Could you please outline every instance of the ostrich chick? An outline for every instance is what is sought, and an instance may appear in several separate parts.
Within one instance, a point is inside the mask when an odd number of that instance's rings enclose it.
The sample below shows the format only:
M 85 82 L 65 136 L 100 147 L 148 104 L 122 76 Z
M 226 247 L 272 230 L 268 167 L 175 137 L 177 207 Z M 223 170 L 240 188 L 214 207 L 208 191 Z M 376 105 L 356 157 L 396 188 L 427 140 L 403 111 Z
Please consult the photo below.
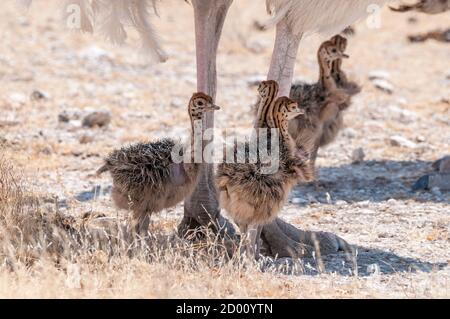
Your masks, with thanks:
M 300 108 L 304 110 L 305 116 L 296 118 L 289 123 L 289 131 L 296 143 L 298 147 L 304 145 L 306 140 L 312 140 L 314 144 L 313 150 L 311 155 L 312 165 L 314 165 L 319 146 L 329 143 L 337 133 L 342 124 L 342 116 L 340 112 L 347 108 L 350 102 L 350 95 L 347 91 L 350 86 L 345 74 L 341 71 L 339 61 L 349 56 L 344 53 L 345 47 L 344 42 L 336 41 L 336 36 L 333 39 L 325 42 L 321 45 L 318 51 L 318 58 L 320 73 L 318 82 L 313 84 L 300 83 L 294 84 L 291 88 L 290 97 L 299 103 Z M 338 73 L 333 73 L 333 65 L 335 69 Z M 336 76 L 340 81 L 335 81 Z
M 203 93 L 195 93 L 189 101 L 188 110 L 192 127 L 191 136 L 191 161 L 180 163 L 173 162 L 172 155 L 176 142 L 171 139 L 164 139 L 154 142 L 133 144 L 114 151 L 105 159 L 105 164 L 97 171 L 98 175 L 109 170 L 113 181 L 112 199 L 119 208 L 133 210 L 133 224 L 135 231 L 139 234 L 146 234 L 150 220 L 150 215 L 174 206 L 190 195 L 196 185 L 200 164 L 193 163 L 194 141 L 194 125 L 196 121 L 201 121 L 206 112 L 220 109 L 213 102 L 211 97 Z M 179 155 L 183 155 L 181 150 Z
M 259 157 L 256 163 L 222 163 L 217 167 L 216 182 L 220 195 L 220 206 L 225 209 L 239 227 L 242 234 L 246 236 L 247 241 L 245 247 L 248 256 L 259 258 L 259 238 L 263 226 L 276 218 L 284 203 L 291 189 L 300 181 L 308 181 L 313 176 L 307 158 L 297 156 L 294 142 L 288 131 L 288 121 L 302 114 L 297 103 L 286 97 L 281 97 L 272 102 L 268 111 L 264 112 L 268 126 L 279 130 L 279 154 L 270 154 L 271 158 L 278 155 L 279 166 L 276 172 L 264 172 L 262 168 L 265 162 Z M 238 145 L 238 147 L 247 147 L 247 145 Z M 261 153 L 258 145 L 257 153 Z
M 343 89 L 348 96 L 344 103 L 338 105 L 339 111 L 336 116 L 336 117 L 323 124 L 323 131 L 318 146 L 321 147 L 331 143 L 336 137 L 338 133 L 342 128 L 344 124 L 343 119 L 343 111 L 347 109 L 351 105 L 353 96 L 361 92 L 361 87 L 356 82 L 349 80 L 342 68 L 343 59 L 339 58 L 332 62 L 332 76 L 338 89 Z M 348 44 L 347 39 L 339 35 L 336 35 L 330 40 L 336 45 L 340 52 L 345 53 Z

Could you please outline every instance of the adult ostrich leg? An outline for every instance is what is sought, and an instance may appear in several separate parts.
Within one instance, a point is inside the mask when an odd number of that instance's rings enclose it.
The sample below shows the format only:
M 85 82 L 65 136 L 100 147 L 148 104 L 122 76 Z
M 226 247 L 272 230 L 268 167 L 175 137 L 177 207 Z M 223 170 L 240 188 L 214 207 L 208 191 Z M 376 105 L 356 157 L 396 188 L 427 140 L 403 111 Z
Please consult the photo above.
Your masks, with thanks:
M 206 93 L 215 99 L 216 93 L 217 78 L 216 67 L 216 58 L 218 46 L 220 39 L 223 25 L 229 8 L 234 0 L 191 0 L 194 11 L 197 70 L 197 91 Z M 215 231 L 227 231 L 229 235 L 234 235 L 234 228 L 228 221 L 221 216 L 213 177 L 213 164 L 203 162 L 201 165 L 198 185 L 191 196 L 185 201 L 184 208 L 184 217 L 178 228 L 179 235 L 183 236 L 196 229 L 200 226 L 212 227 Z M 214 127 L 214 114 L 210 113 L 204 118 L 203 126 L 203 130 Z M 203 141 L 203 149 L 206 143 L 212 141 Z
M 349 251 L 351 250 L 350 246 L 341 238 L 331 233 L 325 232 L 320 232 L 304 231 L 291 225 L 279 218 L 263 227 L 261 236 L 263 243 L 263 247 L 266 253 L 273 256 L 284 257 L 301 257 L 311 252 L 311 250 L 320 250 L 320 254 L 329 254 L 344 250 Z M 276 26 L 276 35 L 273 53 L 268 75 L 268 80 L 276 80 L 279 84 L 279 96 L 289 96 L 293 77 L 296 59 L 302 35 L 293 33 L 287 19 L 282 19 Z

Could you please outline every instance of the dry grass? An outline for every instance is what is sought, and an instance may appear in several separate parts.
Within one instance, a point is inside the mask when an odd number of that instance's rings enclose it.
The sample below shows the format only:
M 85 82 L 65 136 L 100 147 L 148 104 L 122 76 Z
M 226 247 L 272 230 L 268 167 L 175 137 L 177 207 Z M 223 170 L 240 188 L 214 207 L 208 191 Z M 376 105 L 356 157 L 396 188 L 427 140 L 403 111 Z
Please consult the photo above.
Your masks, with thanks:
M 261 271 L 260 266 L 241 262 L 236 258 L 229 259 L 222 244 L 212 238 L 194 243 L 183 241 L 156 229 L 151 240 L 130 244 L 120 222 L 95 216 L 78 219 L 64 216 L 56 210 L 45 208 L 39 196 L 30 194 L 23 182 L 14 173 L 13 166 L 4 159 L 0 159 L 0 296 L 6 298 L 60 298 L 130 298 L 134 297 L 157 298 L 231 298 L 244 297 L 267 298 L 307 298 L 390 297 L 448 297 L 447 285 L 442 286 L 439 276 L 432 275 L 425 283 L 419 281 L 414 285 L 406 276 L 400 290 L 385 290 L 390 280 L 389 276 L 374 276 L 366 278 L 344 277 L 334 274 L 305 277 L 283 274 L 280 268 L 268 267 Z

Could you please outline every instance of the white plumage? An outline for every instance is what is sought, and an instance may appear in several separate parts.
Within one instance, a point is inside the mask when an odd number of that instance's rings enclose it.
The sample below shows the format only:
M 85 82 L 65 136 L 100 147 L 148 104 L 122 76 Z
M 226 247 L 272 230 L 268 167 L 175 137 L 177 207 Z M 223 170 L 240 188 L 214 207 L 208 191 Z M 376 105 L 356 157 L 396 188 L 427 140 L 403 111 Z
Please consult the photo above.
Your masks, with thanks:
M 103 35 L 114 44 L 123 44 L 127 37 L 125 26 L 132 26 L 139 32 L 145 53 L 153 57 L 156 61 L 163 62 L 167 60 L 167 56 L 160 44 L 159 38 L 151 23 L 150 5 L 156 11 L 156 0 L 60 0 L 64 11 L 65 20 L 70 13 L 66 11 L 70 4 L 78 5 L 81 14 L 80 27 L 82 31 L 91 33 L 95 30 Z M 268 12 L 274 15 L 266 25 L 273 26 L 286 16 L 294 33 L 303 34 L 319 32 L 326 35 L 338 33 L 359 19 L 369 14 L 367 6 L 375 4 L 381 6 L 389 0 L 265 0 Z M 30 6 L 33 0 L 16 0 L 24 6 Z
M 80 31 L 93 33 L 94 29 L 103 35 L 114 44 L 123 44 L 128 36 L 124 27 L 129 26 L 136 28 L 141 38 L 143 49 L 147 55 L 149 55 L 157 61 L 162 62 L 167 61 L 167 56 L 161 46 L 156 32 L 151 23 L 151 18 L 150 7 L 153 7 L 156 14 L 156 0 L 60 0 L 65 22 L 72 13 L 68 8 L 72 5 L 76 5 L 80 11 Z M 22 5 L 27 7 L 31 5 L 32 0 L 16 0 Z
M 390 0 L 266 0 L 266 5 L 268 13 L 273 14 L 273 18 L 269 21 L 268 26 L 274 25 L 286 17 L 292 29 L 293 33 L 297 34 L 320 33 L 327 35 L 338 33 L 361 18 L 370 14 L 369 5 L 379 5 L 380 7 Z

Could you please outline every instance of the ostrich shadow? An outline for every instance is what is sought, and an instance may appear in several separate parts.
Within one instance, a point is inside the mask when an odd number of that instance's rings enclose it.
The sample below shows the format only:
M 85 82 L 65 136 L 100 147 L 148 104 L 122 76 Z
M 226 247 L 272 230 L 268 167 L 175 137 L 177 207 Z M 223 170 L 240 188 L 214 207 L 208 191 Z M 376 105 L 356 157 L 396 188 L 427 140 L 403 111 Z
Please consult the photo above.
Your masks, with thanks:
M 412 188 L 415 183 L 420 177 L 429 172 L 433 171 L 433 162 L 421 161 L 398 161 L 386 160 L 374 161 L 367 161 L 356 164 L 347 164 L 335 167 L 320 167 L 317 169 L 316 182 L 297 186 L 292 192 L 291 197 L 295 197 L 300 206 L 305 206 L 312 202 L 326 203 L 333 202 L 341 200 L 350 203 L 363 201 L 378 202 L 386 201 L 389 199 L 414 199 L 421 202 L 443 202 L 450 203 L 450 193 L 443 191 L 440 193 L 435 193 L 428 191 L 413 191 Z
M 445 269 L 449 264 L 446 262 L 430 262 L 424 261 L 414 258 L 401 256 L 391 252 L 379 249 L 359 246 L 353 246 L 355 253 L 353 254 L 340 253 L 325 255 L 318 258 L 309 257 L 296 260 L 289 258 L 282 258 L 271 262 L 271 267 L 284 274 L 289 275 L 297 275 L 316 276 L 322 274 L 333 274 L 346 277 L 356 276 L 361 277 L 366 277 L 374 275 L 390 275 L 400 273 L 414 273 L 421 272 L 428 273 Z

